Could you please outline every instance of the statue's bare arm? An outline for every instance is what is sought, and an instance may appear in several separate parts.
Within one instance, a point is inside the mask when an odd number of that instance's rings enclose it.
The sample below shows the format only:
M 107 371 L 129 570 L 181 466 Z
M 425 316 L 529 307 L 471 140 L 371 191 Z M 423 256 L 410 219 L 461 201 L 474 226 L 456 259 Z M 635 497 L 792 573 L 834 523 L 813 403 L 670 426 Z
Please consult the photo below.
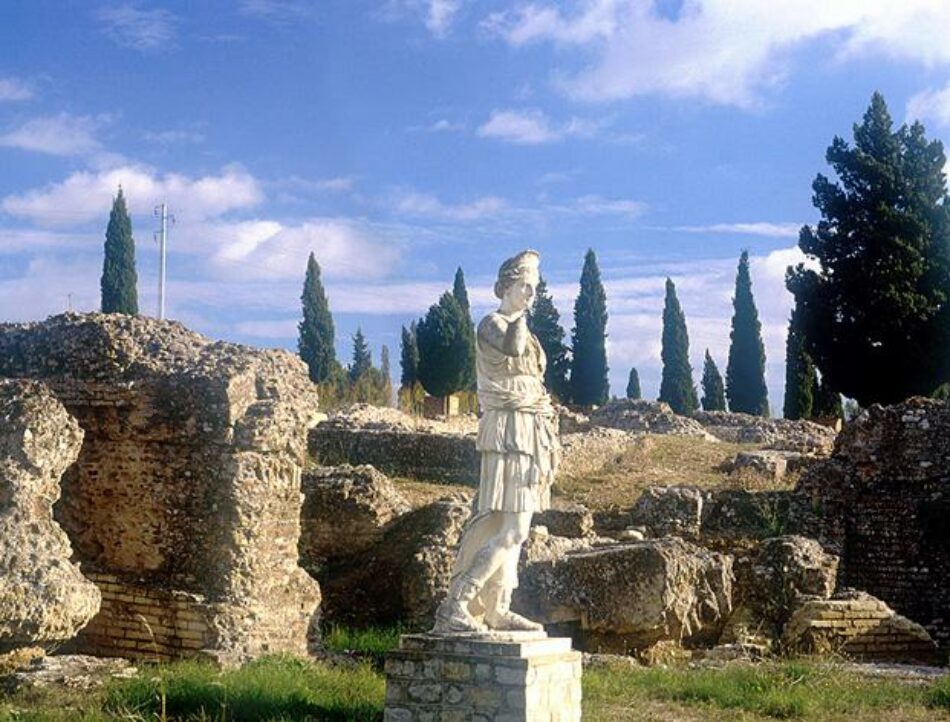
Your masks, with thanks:
M 499 314 L 492 314 L 484 318 L 479 325 L 478 332 L 479 338 L 497 350 L 509 356 L 521 356 L 526 349 L 529 333 L 526 314 L 522 313 L 515 319 L 510 322 Z

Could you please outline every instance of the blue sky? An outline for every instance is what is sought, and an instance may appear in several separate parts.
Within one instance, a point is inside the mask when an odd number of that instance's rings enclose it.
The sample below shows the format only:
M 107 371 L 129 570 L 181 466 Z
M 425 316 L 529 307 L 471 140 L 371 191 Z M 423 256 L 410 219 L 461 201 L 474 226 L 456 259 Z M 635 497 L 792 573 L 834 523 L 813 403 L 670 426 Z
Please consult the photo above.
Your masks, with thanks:
M 688 321 L 695 378 L 699 381 L 705 347 L 725 369 L 736 258 L 744 247 L 752 254 L 754 292 L 764 324 L 771 407 L 781 410 L 785 335 L 790 299 L 783 286 L 784 268 L 802 257 L 795 248 L 798 226 L 817 221 L 809 188 L 834 134 L 849 136 L 875 89 L 882 91 L 897 122 L 919 117 L 932 137 L 948 139 L 950 119 L 950 4 L 939 0 L 754 0 L 580 0 L 576 2 L 465 0 L 257 0 L 112 3 L 38 0 L 0 5 L 0 321 L 36 320 L 65 309 L 96 310 L 104 229 L 115 190 L 121 182 L 133 213 L 142 312 L 155 313 L 157 277 L 154 206 L 166 200 L 177 221 L 169 235 L 168 315 L 207 335 L 262 346 L 295 347 L 302 275 L 311 249 L 323 267 L 343 360 L 349 358 L 352 333 L 361 325 L 377 356 L 382 343 L 398 358 L 399 327 L 424 313 L 463 266 L 477 315 L 488 311 L 498 262 L 525 247 L 537 248 L 568 333 L 583 253 L 596 249 L 608 293 L 611 390 L 622 395 L 630 365 L 639 368 L 645 395 L 655 396 L 659 382 L 659 343 L 664 277 L 673 277 Z

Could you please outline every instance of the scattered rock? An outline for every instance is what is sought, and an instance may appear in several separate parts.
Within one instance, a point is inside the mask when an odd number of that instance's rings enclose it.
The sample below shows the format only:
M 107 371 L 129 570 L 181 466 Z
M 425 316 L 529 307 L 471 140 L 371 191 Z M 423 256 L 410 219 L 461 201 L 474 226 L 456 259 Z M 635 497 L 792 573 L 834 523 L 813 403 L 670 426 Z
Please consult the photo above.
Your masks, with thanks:
M 733 443 L 752 443 L 766 445 L 769 449 L 783 450 L 822 455 L 830 455 L 837 435 L 833 429 L 803 420 L 773 419 L 741 413 L 717 411 L 699 411 L 692 414 L 692 419 L 699 423 L 705 430 L 720 440 Z
M 619 544 L 565 553 L 549 560 L 540 560 L 526 565 L 516 597 L 521 612 L 545 624 L 573 623 L 577 630 L 576 639 L 587 649 L 625 652 L 632 649 L 644 649 L 662 640 L 671 640 L 694 644 L 716 640 L 732 607 L 732 557 L 703 549 L 680 539 L 673 537 L 631 544 Z
M 298 547 L 302 566 L 312 574 L 329 558 L 345 556 L 358 553 L 378 543 L 382 538 L 384 528 L 395 518 L 410 511 L 410 505 L 387 477 L 369 465 L 355 466 L 344 465 L 337 467 L 314 467 L 307 470 L 302 479 L 304 501 L 301 513 L 301 534 Z
M 40 645 L 47 646 L 70 639 L 98 612 L 102 600 L 98 588 L 81 574 L 80 565 L 70 562 L 72 549 L 66 533 L 53 519 L 53 505 L 60 497 L 60 476 L 77 459 L 84 434 L 76 421 L 44 385 L 35 382 L 0 380 L 0 652 L 21 647 Z
M 669 434 L 690 436 L 710 440 L 715 440 L 703 429 L 701 425 L 692 419 L 675 414 L 666 403 L 642 400 L 616 399 L 595 410 L 590 416 L 590 423 L 594 426 L 600 426 L 636 432 L 664 435 Z
M 839 654 L 862 661 L 914 663 L 931 664 L 938 660 L 937 645 L 924 627 L 896 613 L 882 601 L 868 594 L 851 590 L 845 590 L 831 599 L 814 599 L 805 601 L 793 614 L 784 631 L 783 643 L 790 652 L 813 654 Z
M 702 533 L 706 539 L 760 539 L 780 535 L 787 532 L 791 526 L 790 513 L 793 496 L 791 491 L 773 491 L 759 492 L 726 489 L 710 491 L 703 520 Z
M 591 429 L 589 416 L 560 405 L 556 407 L 558 415 L 559 423 L 559 430 L 561 434 L 585 433 Z
M 593 534 L 594 521 L 590 510 L 579 504 L 571 504 L 558 508 L 552 508 L 533 515 L 532 524 L 546 527 L 550 534 L 557 536 L 575 538 L 583 538 Z
M 386 529 L 379 543 L 356 554 L 329 560 L 319 577 L 324 593 L 323 617 L 326 621 L 357 626 L 382 626 L 400 623 L 411 629 L 428 629 L 434 621 L 435 609 L 447 591 L 457 547 L 463 527 L 471 512 L 470 504 L 461 501 L 438 501 L 399 516 Z
M 707 493 L 694 487 L 678 486 L 651 486 L 644 491 L 631 511 L 630 516 L 634 523 L 648 528 L 652 536 L 677 536 L 689 539 L 695 539 L 699 537 L 703 519 Z
M 83 655 L 58 655 L 37 657 L 28 664 L 15 671 L 0 676 L 0 689 L 9 694 L 22 690 L 55 686 L 84 691 L 90 691 L 101 687 L 112 679 L 134 677 L 139 671 L 128 661 L 121 658 L 106 658 Z

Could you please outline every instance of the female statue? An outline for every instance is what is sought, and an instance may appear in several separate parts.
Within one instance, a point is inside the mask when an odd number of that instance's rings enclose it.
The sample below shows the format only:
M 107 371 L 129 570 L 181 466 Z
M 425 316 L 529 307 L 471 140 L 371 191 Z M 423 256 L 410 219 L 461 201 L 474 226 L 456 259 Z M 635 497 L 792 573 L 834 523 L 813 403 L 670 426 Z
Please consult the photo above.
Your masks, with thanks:
M 526 314 L 534 298 L 539 278 L 539 253 L 527 250 L 505 261 L 500 268 L 494 291 L 501 301 L 499 309 L 485 317 L 478 325 L 476 351 L 478 397 L 482 413 L 476 445 L 482 456 L 477 511 L 463 533 L 448 595 L 437 611 L 434 633 L 458 633 L 502 630 L 541 631 L 542 626 L 510 611 L 511 594 L 516 585 L 521 546 L 528 537 L 532 513 L 549 507 L 551 486 L 560 457 L 555 411 L 543 383 L 546 358 L 537 338 L 528 330 Z

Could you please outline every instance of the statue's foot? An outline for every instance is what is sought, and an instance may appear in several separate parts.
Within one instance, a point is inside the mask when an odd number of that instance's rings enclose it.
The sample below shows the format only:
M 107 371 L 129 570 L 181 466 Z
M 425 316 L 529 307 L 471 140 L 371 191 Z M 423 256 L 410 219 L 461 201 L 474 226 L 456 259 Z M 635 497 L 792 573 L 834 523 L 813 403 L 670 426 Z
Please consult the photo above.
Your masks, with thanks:
M 490 629 L 505 631 L 543 631 L 543 626 L 516 613 L 509 610 L 508 611 L 495 613 L 486 615 L 486 622 Z
M 447 598 L 438 609 L 432 633 L 439 634 L 482 633 L 487 632 L 487 627 L 472 616 L 461 602 Z

